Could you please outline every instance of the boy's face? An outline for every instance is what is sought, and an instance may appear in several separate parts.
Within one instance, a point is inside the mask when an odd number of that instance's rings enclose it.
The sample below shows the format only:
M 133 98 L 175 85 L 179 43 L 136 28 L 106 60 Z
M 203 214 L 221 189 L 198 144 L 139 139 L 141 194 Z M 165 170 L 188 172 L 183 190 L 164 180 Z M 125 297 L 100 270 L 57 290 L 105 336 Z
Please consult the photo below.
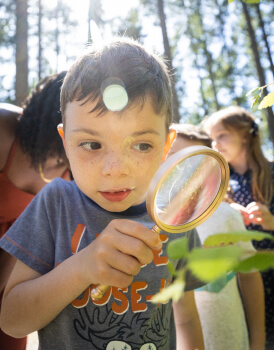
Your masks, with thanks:
M 118 212 L 123 211 L 130 207 L 141 203 L 145 200 L 147 189 L 156 171 L 161 164 L 166 138 L 165 118 L 156 114 L 149 100 L 142 107 L 134 105 L 127 109 L 121 114 L 109 111 L 101 116 L 97 116 L 97 112 L 89 113 L 96 104 L 89 102 L 81 106 L 81 102 L 74 101 L 68 104 L 66 110 L 66 122 L 63 139 L 74 179 L 81 191 L 103 208 L 109 211 Z

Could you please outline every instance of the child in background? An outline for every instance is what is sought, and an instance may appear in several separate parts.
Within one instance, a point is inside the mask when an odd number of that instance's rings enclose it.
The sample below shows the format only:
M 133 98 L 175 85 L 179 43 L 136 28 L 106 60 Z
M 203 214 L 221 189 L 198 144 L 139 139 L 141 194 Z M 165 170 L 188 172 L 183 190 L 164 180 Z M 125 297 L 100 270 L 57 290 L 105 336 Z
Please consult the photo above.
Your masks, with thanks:
M 1 241 L 0 245 L 18 259 L 4 295 L 1 325 L 7 333 L 20 337 L 38 329 L 40 349 L 104 349 L 109 350 L 128 349 L 137 350 L 204 349 L 201 328 L 192 290 L 202 285 L 193 276 L 188 275 L 184 297 L 173 306 L 176 328 L 176 334 L 171 317 L 172 303 L 156 305 L 151 302 L 152 296 L 169 283 L 172 277 L 166 266 L 168 261 L 166 250 L 167 242 L 179 236 L 162 232 L 159 236 L 151 231 L 153 224 L 146 211 L 145 199 L 149 184 L 173 142 L 175 133 L 169 130 L 172 117 L 170 78 L 165 65 L 155 54 L 149 53 L 134 40 L 117 38 L 110 44 L 92 48 L 90 52 L 79 58 L 67 73 L 61 92 L 61 107 L 63 122 L 59 129 L 75 181 L 69 182 L 58 179 L 51 182 L 34 200 Z M 99 302 L 90 299 L 90 290 L 99 284 L 112 286 Z M 190 249 L 200 244 L 196 230 L 182 234 L 188 236 Z M 176 267 L 181 267 L 184 262 L 179 260 Z M 112 91 L 117 97 L 111 101 Z
M 229 349 L 238 350 L 263 350 L 265 344 L 264 309 L 263 286 L 261 277 L 259 272 L 245 273 L 238 273 L 237 276 L 233 272 L 224 276 L 217 281 L 195 290 L 195 298 L 198 311 L 200 317 L 206 350 L 225 350 Z M 203 244 L 208 236 L 213 234 L 237 231 L 244 231 L 245 227 L 240 214 L 227 203 L 222 202 L 215 212 L 203 223 L 196 228 Z M 170 127 L 176 130 L 177 134 L 176 139 L 171 148 L 169 155 L 189 146 L 200 145 L 211 147 L 211 138 L 198 126 L 187 124 L 174 124 Z M 240 242 L 239 244 L 246 250 L 255 250 L 251 243 L 246 243 Z M 238 277 L 239 289 L 237 284 Z
M 70 180 L 70 173 L 64 149 L 56 128 L 61 121 L 60 106 L 60 90 L 66 71 L 45 77 L 38 83 L 24 103 L 23 108 L 0 102 L 0 138 L 1 142 L 0 155 L 0 238 L 19 216 L 39 191 L 53 178 L 60 177 Z M 0 248 L 0 304 L 7 280 L 17 259 Z M 16 339 L 9 336 L 0 330 L 0 350 L 25 350 L 27 338 Z
M 234 204 L 232 204 L 242 215 L 247 229 L 257 230 L 274 234 L 274 163 L 267 160 L 262 152 L 258 125 L 253 116 L 242 108 L 237 106 L 231 106 L 215 113 L 206 120 L 205 127 L 212 139 L 212 147 L 223 155 L 229 164 L 230 168 L 230 179 L 229 183 L 231 188 L 230 197 Z M 261 273 L 263 279 L 265 298 L 266 350 L 274 350 L 274 270 L 270 269 Z M 254 246 L 257 250 L 274 249 L 274 241 L 266 240 L 252 242 Z

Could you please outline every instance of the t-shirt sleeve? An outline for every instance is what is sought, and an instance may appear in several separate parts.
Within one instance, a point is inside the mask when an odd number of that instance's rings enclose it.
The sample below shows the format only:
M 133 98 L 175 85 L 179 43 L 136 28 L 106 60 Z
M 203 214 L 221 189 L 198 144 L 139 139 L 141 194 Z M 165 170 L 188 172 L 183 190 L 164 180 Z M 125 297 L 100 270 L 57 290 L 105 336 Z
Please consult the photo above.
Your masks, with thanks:
M 54 211 L 54 205 L 50 206 L 49 201 L 50 193 L 53 191 L 48 191 L 47 185 L 32 201 L 7 232 L 0 240 L 0 247 L 39 273 L 44 274 L 50 271 L 54 266 L 54 256 L 55 248 L 50 219 L 52 215 L 57 215 Z

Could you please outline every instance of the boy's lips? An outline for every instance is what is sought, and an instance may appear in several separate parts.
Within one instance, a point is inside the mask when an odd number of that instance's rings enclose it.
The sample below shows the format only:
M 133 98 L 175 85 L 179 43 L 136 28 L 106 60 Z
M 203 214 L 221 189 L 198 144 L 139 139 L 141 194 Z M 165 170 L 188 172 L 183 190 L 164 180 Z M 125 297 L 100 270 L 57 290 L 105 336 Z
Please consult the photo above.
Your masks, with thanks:
M 99 191 L 100 194 L 106 199 L 111 202 L 118 202 L 122 201 L 129 196 L 129 195 L 132 191 L 132 189 L 131 188 L 128 188 L 124 189 L 113 190 L 103 191 Z

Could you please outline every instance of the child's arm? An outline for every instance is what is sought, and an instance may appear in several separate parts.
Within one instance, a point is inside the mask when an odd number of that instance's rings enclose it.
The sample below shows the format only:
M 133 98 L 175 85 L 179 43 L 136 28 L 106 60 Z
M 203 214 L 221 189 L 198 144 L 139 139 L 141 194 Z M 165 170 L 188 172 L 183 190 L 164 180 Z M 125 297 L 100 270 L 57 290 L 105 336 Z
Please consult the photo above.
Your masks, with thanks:
M 261 276 L 259 272 L 255 272 L 251 273 L 239 273 L 238 276 L 239 285 L 245 311 L 249 333 L 250 350 L 261 350 L 265 349 L 265 316 L 264 293 L 264 289 Z
M 76 298 L 91 284 L 106 284 L 118 287 L 126 287 L 132 282 L 133 276 L 139 273 L 141 265 L 150 263 L 153 259 L 152 249 L 159 250 L 162 245 L 159 236 L 139 223 L 127 220 L 113 220 L 97 238 L 88 246 L 76 254 L 70 257 L 48 273 L 42 276 L 37 272 L 21 262 L 17 262 L 7 285 L 4 295 L 1 312 L 0 325 L 4 332 L 15 337 L 22 337 L 45 326 L 50 322 L 70 303 Z
M 200 320 L 196 306 L 194 295 L 194 291 L 185 292 L 183 298 L 180 299 L 179 302 L 173 304 L 174 316 L 176 328 L 176 340 L 177 344 L 176 348 L 179 350 L 204 350 L 204 344 L 203 337 Z
M 0 248 L 0 294 L 2 293 L 6 285 L 8 279 L 10 275 L 15 264 L 16 260 L 13 256 L 7 253 L 7 252 Z

